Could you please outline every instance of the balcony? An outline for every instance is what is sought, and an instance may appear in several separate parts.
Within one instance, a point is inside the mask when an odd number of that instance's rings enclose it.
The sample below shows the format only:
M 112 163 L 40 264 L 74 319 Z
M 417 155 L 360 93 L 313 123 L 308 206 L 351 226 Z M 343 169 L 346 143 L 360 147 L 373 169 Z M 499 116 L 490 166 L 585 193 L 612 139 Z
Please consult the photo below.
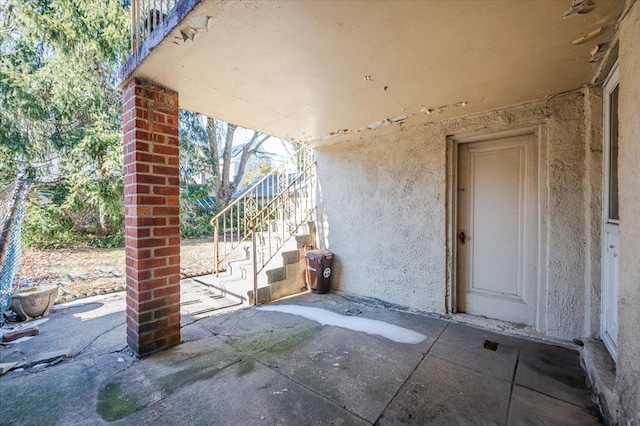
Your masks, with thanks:
M 133 0 L 131 4 L 131 46 L 132 52 L 135 52 L 137 49 L 149 36 L 167 17 L 170 11 L 175 7 L 177 0 Z

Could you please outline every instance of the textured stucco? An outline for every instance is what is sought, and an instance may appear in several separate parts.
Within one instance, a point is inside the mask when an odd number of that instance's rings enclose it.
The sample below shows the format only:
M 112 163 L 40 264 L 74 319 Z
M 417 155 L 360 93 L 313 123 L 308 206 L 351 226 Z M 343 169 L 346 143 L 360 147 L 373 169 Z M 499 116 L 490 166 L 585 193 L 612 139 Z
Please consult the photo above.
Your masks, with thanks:
M 447 233 L 447 168 L 446 153 L 447 137 L 485 131 L 492 132 L 523 128 L 538 129 L 540 137 L 540 185 L 541 257 L 539 275 L 539 317 L 536 322 L 538 330 L 559 338 L 583 337 L 587 275 L 586 243 L 589 226 L 585 208 L 591 201 L 587 199 L 587 157 L 590 151 L 586 137 L 585 92 L 577 91 L 549 99 L 461 118 L 410 128 L 399 127 L 395 132 L 317 148 L 320 201 L 320 242 L 337 254 L 334 287 L 344 292 L 381 299 L 412 308 L 442 314 L 446 313 L 447 277 L 446 237 Z
M 397 132 L 377 139 L 337 145 L 327 150 L 318 151 L 318 168 L 324 226 L 319 227 L 320 237 L 336 255 L 333 283 L 346 292 L 378 298 L 405 306 L 435 312 L 443 312 L 445 289 L 445 233 L 445 135 L 432 134 L 433 128 Z M 440 139 L 441 143 L 425 143 Z
M 550 109 L 550 117 L 546 126 L 548 142 L 547 165 L 548 187 L 547 237 L 548 245 L 548 283 L 546 332 L 555 336 L 581 336 L 584 316 L 584 284 L 585 270 L 584 255 L 586 242 L 585 233 L 584 192 L 583 182 L 585 177 L 585 150 L 584 104 L 580 102 L 554 103 Z
M 586 255 L 584 333 L 585 337 L 599 337 L 600 329 L 601 290 L 601 254 L 602 204 L 602 142 L 603 138 L 602 125 L 603 104 L 601 87 L 585 88 L 585 113 L 586 145 L 585 168 L 588 176 L 585 180 L 585 223 L 587 235 L 586 244 Z
M 622 23 L 619 36 L 620 49 L 619 54 L 620 80 L 619 115 L 620 124 L 619 143 L 619 184 L 620 214 L 620 272 L 618 358 L 616 385 L 622 408 L 621 423 L 632 422 L 640 425 L 640 262 L 638 258 L 640 251 L 640 85 L 640 3 L 636 2 Z

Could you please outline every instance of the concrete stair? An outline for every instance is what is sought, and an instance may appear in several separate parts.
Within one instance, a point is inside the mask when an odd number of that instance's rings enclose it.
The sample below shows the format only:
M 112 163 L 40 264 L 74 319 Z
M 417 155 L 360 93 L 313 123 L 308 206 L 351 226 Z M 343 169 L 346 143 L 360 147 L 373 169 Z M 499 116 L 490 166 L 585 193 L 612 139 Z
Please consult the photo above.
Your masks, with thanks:
M 312 234 L 306 233 L 305 234 L 295 235 L 283 248 L 280 253 L 280 259 L 273 258 L 279 260 L 280 265 L 273 264 L 267 267 L 264 273 L 259 275 L 258 298 L 258 303 L 265 303 L 298 293 L 306 289 L 305 270 L 306 266 L 304 255 L 305 248 L 313 247 L 314 243 L 314 239 Z M 253 289 L 247 293 L 250 303 L 253 303 Z
M 298 233 L 292 236 L 258 275 L 258 303 L 264 303 L 304 291 L 306 287 L 305 270 L 306 266 L 304 256 L 305 248 L 313 247 L 315 239 L 315 222 L 308 222 L 301 227 Z M 253 261 L 251 257 L 252 246 L 250 241 L 241 248 L 245 252 L 243 258 L 228 262 L 225 272 L 220 273 L 218 278 L 214 274 L 192 278 L 196 282 L 208 286 L 220 292 L 221 296 L 237 300 L 243 304 L 254 304 L 253 279 Z

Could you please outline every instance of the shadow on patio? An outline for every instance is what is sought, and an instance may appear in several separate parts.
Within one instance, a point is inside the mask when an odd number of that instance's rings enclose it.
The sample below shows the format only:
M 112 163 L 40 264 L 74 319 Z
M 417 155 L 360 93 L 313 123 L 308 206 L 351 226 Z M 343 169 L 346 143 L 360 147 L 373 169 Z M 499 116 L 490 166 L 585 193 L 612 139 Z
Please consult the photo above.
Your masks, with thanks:
M 182 344 L 140 360 L 133 359 L 125 345 L 124 293 L 105 297 L 95 302 L 64 306 L 54 311 L 49 322 L 41 325 L 41 334 L 32 340 L 0 349 L 0 361 L 30 361 L 40 353 L 71 348 L 71 356 L 57 365 L 9 372 L 0 379 L 0 424 L 169 424 L 173 425 L 212 424 L 401 424 L 591 424 L 600 421 L 575 350 L 502 335 L 437 318 L 395 311 L 350 300 L 338 294 L 320 295 L 304 294 L 276 303 L 322 308 L 344 315 L 382 321 L 423 334 L 427 339 L 417 344 L 398 343 L 383 337 L 332 326 L 322 326 L 318 322 L 286 313 L 245 308 L 197 319 L 183 314 Z

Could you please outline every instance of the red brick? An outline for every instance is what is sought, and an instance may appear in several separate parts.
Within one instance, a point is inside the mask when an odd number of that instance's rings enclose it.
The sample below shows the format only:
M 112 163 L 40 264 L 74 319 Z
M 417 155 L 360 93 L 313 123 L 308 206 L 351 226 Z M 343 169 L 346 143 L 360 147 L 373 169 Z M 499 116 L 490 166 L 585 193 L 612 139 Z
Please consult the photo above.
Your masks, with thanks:
M 139 324 L 138 329 L 139 333 L 145 333 L 152 332 L 166 328 L 169 324 L 168 318 L 155 318 L 153 321 L 142 324 Z
M 179 326 L 180 322 L 181 316 L 179 312 L 170 316 L 169 317 L 169 323 L 172 324 L 178 324 Z
M 180 268 L 179 263 L 178 265 L 174 265 L 160 268 L 156 268 L 153 270 L 153 274 L 154 278 L 165 277 L 175 274 L 179 274 L 180 270 Z
M 146 302 L 140 303 L 138 304 L 139 308 L 139 310 L 143 312 L 146 311 L 150 311 L 155 310 L 168 305 L 166 298 L 162 298 L 160 299 L 154 299 Z
M 140 351 L 147 355 L 158 351 L 164 349 L 165 349 L 170 347 L 180 342 L 175 342 L 175 338 L 170 339 L 166 338 L 162 339 L 157 339 L 154 337 L 150 342 L 146 343 L 140 345 Z
M 134 217 L 125 216 L 125 226 L 145 227 L 146 226 L 163 226 L 167 223 L 167 219 L 163 218 L 153 217 L 140 217 L 132 216 Z
M 151 207 L 147 206 L 137 206 L 132 204 L 134 203 L 130 203 L 133 205 L 129 205 L 125 206 L 125 216 L 136 216 L 140 217 L 145 216 L 151 216 Z M 125 201 L 128 198 L 130 197 L 125 197 Z M 133 197 L 134 199 L 137 197 Z
M 140 346 L 143 346 L 144 344 L 148 344 L 152 343 L 154 339 L 153 334 L 153 332 L 147 332 L 145 333 L 139 333 L 138 336 Z
M 167 265 L 167 258 L 144 258 L 135 261 L 132 267 L 136 268 L 140 270 L 150 269 L 154 269 L 154 277 L 155 275 L 155 271 L 162 269 Z
M 151 278 L 152 274 L 152 272 L 148 270 L 146 271 L 141 271 L 134 268 L 128 267 L 127 266 L 126 271 L 127 277 L 132 279 L 136 281 L 143 281 Z
M 166 197 L 162 196 L 141 195 L 135 196 L 135 203 L 149 206 L 166 205 Z
M 152 228 L 153 230 L 153 236 L 155 237 L 166 236 L 173 236 L 180 235 L 180 228 L 177 226 L 169 226 L 167 227 L 156 227 Z
M 145 239 L 140 239 L 138 242 L 138 247 L 143 248 L 153 248 L 163 246 L 165 246 L 167 242 L 165 238 L 149 238 Z
M 153 296 L 156 297 L 162 297 L 173 294 L 176 294 L 180 292 L 180 285 L 178 284 L 176 285 L 172 285 L 159 288 L 153 290 Z
M 179 187 L 159 186 L 154 186 L 153 189 L 153 194 L 162 195 L 175 196 L 179 196 Z
M 171 305 L 173 306 L 169 306 L 155 310 L 154 313 L 154 318 L 158 319 L 163 318 L 167 318 L 167 323 L 169 322 L 167 317 L 180 312 L 180 306 L 178 305 Z
M 162 154 L 170 156 L 178 156 L 179 154 L 179 149 L 177 146 L 169 145 L 154 145 L 152 149 L 152 152 L 156 154 Z
M 147 280 L 137 284 L 138 291 L 132 292 L 131 297 L 135 302 L 140 303 L 149 301 L 154 299 L 153 290 L 151 289 L 144 289 L 140 288 L 140 284 L 144 284 L 146 288 L 149 282 Z
M 125 227 L 127 286 L 127 341 L 132 350 L 142 356 L 178 343 L 180 339 L 179 308 L 180 299 L 179 272 L 179 200 L 178 93 L 135 77 L 124 91 L 123 104 L 123 120 L 125 175 Z
M 158 206 L 158 207 L 154 206 L 153 209 L 153 215 L 156 216 L 178 216 L 179 214 L 179 206 L 170 206 L 162 207 Z
M 168 184 L 167 179 L 167 178 L 163 176 L 153 175 L 149 175 L 139 174 L 141 175 L 137 175 L 135 181 L 139 183 L 144 183 L 156 185 L 160 185 L 164 186 L 164 185 Z
M 134 238 L 145 238 L 150 236 L 151 234 L 151 228 L 142 228 L 130 227 L 126 229 L 126 236 Z
M 178 133 L 178 128 L 174 126 L 153 122 L 150 127 L 150 131 L 154 133 L 159 134 L 177 135 Z
M 137 183 L 131 183 L 133 184 L 126 185 L 125 188 L 125 195 L 144 194 L 149 194 L 151 191 L 151 186 Z
M 166 337 L 168 338 L 171 336 L 177 335 L 179 338 L 179 333 L 180 329 L 179 324 L 175 324 L 171 325 L 169 321 L 167 321 L 168 326 L 162 330 L 158 330 L 154 332 L 154 339 L 162 338 Z
M 153 311 L 143 312 L 145 313 L 139 313 L 133 310 L 129 309 L 126 314 L 127 314 L 127 321 L 131 320 L 133 324 L 137 327 L 137 325 L 148 322 L 153 320 Z
M 137 284 L 139 291 L 144 292 L 151 292 L 158 288 L 165 288 L 168 284 L 168 279 L 165 277 L 156 278 L 142 281 Z M 155 293 L 151 294 L 153 295 L 148 296 L 148 300 L 139 300 L 139 302 L 147 301 L 152 300 L 156 298 Z
M 153 256 L 156 257 L 165 257 L 177 254 L 181 253 L 180 252 L 180 247 L 178 246 L 162 246 L 164 247 L 157 248 L 153 250 Z
M 169 166 L 153 164 L 152 169 L 153 174 L 160 175 L 171 176 L 171 177 L 175 176 L 179 176 L 179 167 L 175 166 Z
M 171 125 L 178 126 L 178 117 L 173 115 L 167 115 L 166 118 L 166 123 Z

